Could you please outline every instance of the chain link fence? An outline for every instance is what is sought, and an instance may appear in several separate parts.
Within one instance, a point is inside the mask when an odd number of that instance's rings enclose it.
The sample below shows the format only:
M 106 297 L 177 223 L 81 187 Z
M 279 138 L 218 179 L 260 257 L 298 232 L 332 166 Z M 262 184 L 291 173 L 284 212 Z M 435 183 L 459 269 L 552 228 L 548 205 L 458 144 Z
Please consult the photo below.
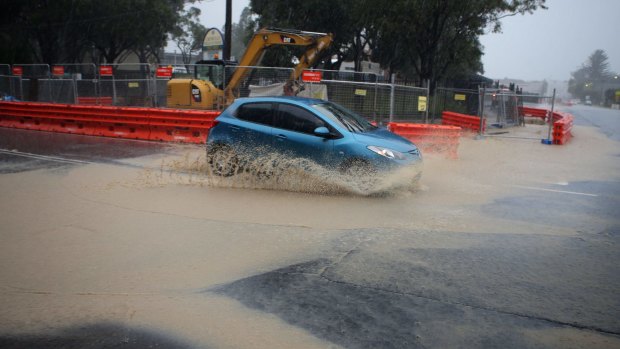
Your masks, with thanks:
M 333 101 L 344 106 L 373 121 L 380 123 L 392 121 L 425 122 L 428 117 L 428 89 L 391 82 L 383 76 L 374 73 L 326 70 L 313 70 L 322 74 L 321 82 L 292 81 L 294 68 L 250 67 L 211 65 L 191 65 L 174 68 L 172 78 L 209 79 L 217 89 L 223 90 L 229 83 L 235 71 L 242 69 L 242 74 L 233 93 L 237 97 L 288 95 L 297 90 L 297 95 Z M 156 66 L 145 64 L 113 64 L 101 66 L 88 64 L 26 65 L 0 65 L 0 94 L 20 100 L 65 103 L 151 107 L 166 107 L 168 77 L 156 76 Z M 15 74 L 15 67 L 20 67 L 22 74 Z
M 431 107 L 430 118 L 432 123 L 440 121 L 442 112 L 447 111 L 470 115 L 479 115 L 480 95 L 478 90 L 447 88 L 437 87 L 431 99 Z

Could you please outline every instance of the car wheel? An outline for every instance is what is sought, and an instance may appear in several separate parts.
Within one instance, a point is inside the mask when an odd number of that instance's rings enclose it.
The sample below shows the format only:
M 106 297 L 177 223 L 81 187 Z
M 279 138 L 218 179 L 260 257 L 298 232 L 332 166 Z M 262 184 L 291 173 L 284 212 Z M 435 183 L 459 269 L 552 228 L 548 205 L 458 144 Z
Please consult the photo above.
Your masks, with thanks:
M 207 149 L 207 161 L 211 170 L 211 173 L 218 176 L 227 177 L 234 175 L 239 170 L 239 160 L 233 149 L 229 146 L 225 145 L 213 145 Z

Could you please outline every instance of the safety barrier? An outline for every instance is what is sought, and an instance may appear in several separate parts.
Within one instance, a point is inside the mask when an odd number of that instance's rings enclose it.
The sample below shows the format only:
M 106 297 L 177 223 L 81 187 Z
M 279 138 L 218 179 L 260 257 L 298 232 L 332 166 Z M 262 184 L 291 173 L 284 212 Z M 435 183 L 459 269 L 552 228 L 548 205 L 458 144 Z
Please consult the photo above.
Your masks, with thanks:
M 418 146 L 422 152 L 437 153 L 443 153 L 449 158 L 458 159 L 458 149 L 461 133 L 461 128 L 456 126 L 442 125 L 417 124 L 409 123 L 388 123 L 387 128 L 392 132 L 410 140 Z
M 111 97 L 77 97 L 77 104 L 84 105 L 113 105 L 113 98 Z
M 572 137 L 572 129 L 574 118 L 571 114 L 566 113 L 562 112 L 553 112 L 553 119 L 554 120 L 553 127 L 553 143 L 560 145 L 566 144 Z
M 544 109 L 533 108 L 529 107 L 519 107 L 518 110 L 520 115 L 522 116 L 535 117 L 543 119 L 543 120 L 547 118 L 548 115 L 548 111 Z
M 563 112 L 555 111 L 553 113 L 553 127 L 552 140 L 553 144 L 564 145 L 572 138 L 572 129 L 574 118 L 571 114 Z M 519 113 L 523 116 L 537 117 L 547 121 L 550 113 L 550 111 L 546 109 L 533 108 L 529 107 L 519 107 Z
M 442 125 L 448 125 L 461 127 L 462 129 L 467 130 L 478 132 L 480 129 L 480 117 L 452 112 L 444 111 L 442 114 Z M 486 119 L 483 119 L 482 128 L 482 132 L 484 132 L 486 128 Z
M 14 102 L 0 102 L 0 127 L 6 127 L 55 132 L 133 139 L 167 141 L 189 143 L 204 143 L 215 118 L 220 114 L 215 111 L 206 111 L 148 108 L 73 105 L 42 103 Z

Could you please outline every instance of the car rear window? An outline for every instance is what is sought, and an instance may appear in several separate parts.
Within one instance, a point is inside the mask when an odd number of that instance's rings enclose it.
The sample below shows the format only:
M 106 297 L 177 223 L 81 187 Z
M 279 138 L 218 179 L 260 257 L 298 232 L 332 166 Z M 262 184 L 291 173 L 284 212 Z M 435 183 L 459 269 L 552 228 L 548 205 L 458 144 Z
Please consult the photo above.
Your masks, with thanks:
M 249 103 L 241 105 L 236 111 L 235 117 L 239 119 L 255 123 L 267 125 L 273 125 L 273 107 L 272 103 Z

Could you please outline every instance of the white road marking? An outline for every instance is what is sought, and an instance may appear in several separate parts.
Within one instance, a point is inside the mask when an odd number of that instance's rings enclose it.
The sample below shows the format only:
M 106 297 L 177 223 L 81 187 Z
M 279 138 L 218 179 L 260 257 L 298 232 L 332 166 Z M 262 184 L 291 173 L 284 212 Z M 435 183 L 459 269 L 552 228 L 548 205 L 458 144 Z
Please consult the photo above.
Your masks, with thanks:
M 30 158 L 40 160 L 60 162 L 76 164 L 93 164 L 95 163 L 81 160 L 70 159 L 58 157 L 44 155 L 22 152 L 15 150 L 0 149 L 0 154 L 5 154 L 10 155 Z
M 599 195 L 594 194 L 577 192 L 569 191 L 558 190 L 542 188 L 533 187 L 525 186 L 513 185 L 513 187 L 515 187 L 525 189 L 543 191 L 559 193 L 568 194 L 578 195 L 594 197 L 598 197 Z

